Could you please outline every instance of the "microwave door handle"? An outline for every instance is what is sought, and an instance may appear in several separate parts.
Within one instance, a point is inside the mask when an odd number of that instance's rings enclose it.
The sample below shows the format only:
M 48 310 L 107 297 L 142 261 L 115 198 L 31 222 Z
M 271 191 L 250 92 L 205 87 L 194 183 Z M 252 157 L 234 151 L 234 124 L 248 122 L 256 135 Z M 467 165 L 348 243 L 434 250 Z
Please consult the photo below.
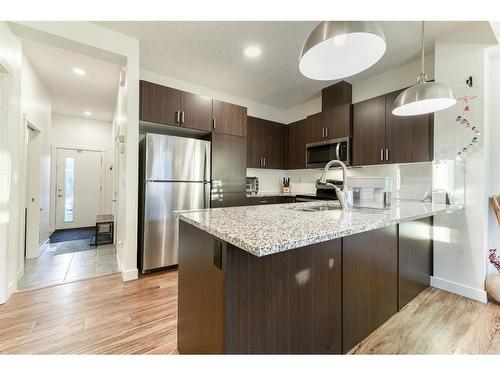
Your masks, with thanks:
M 341 161 L 340 160 L 340 149 L 341 143 L 339 143 L 341 142 L 337 143 L 336 148 L 336 156 L 337 160 Z

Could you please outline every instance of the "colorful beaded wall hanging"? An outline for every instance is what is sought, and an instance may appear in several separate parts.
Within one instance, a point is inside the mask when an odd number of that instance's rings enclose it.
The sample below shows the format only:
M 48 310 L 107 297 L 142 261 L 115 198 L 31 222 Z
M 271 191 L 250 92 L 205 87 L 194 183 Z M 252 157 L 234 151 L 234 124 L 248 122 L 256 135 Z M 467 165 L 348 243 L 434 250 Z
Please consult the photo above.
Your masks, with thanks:
M 456 123 L 465 129 L 467 134 L 466 145 L 458 145 L 457 157 L 460 158 L 464 157 L 473 152 L 476 151 L 480 140 L 480 130 L 478 129 L 477 116 L 475 109 L 475 103 L 478 96 L 468 95 L 457 98 L 457 102 L 460 112 L 456 117 Z

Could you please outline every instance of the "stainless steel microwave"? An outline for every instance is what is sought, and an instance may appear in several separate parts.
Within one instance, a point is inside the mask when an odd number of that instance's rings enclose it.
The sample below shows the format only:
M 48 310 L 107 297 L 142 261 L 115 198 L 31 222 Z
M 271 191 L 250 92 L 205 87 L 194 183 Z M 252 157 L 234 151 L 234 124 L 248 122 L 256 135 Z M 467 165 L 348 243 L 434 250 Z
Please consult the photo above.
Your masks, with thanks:
M 342 138 L 319 142 L 306 144 L 306 166 L 309 168 L 320 168 L 325 166 L 330 160 L 339 160 L 343 162 L 349 167 L 351 160 L 351 141 L 350 137 Z

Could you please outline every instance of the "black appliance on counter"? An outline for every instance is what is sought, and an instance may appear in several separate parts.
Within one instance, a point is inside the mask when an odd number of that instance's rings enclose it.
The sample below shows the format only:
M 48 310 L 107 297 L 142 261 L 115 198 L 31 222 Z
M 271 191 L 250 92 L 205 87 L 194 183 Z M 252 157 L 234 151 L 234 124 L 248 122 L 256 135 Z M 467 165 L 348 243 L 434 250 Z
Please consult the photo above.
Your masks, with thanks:
M 306 195 L 296 195 L 295 200 L 297 202 L 305 202 L 323 200 L 338 200 L 337 195 L 335 190 L 332 186 L 319 184 L 316 181 L 316 194 Z M 339 187 L 343 186 L 343 182 L 338 180 L 331 180 L 331 179 L 326 181 Z

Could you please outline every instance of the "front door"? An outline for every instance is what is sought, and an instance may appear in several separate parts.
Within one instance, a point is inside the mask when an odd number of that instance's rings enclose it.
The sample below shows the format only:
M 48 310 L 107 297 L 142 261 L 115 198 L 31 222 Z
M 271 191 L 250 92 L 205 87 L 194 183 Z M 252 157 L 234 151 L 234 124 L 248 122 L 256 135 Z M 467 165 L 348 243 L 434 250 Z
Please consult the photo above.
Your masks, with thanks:
M 101 204 L 102 180 L 102 152 L 98 151 L 77 150 L 71 149 L 57 149 L 56 174 L 56 229 L 72 228 L 93 226 L 95 225 L 96 215 L 100 214 Z

